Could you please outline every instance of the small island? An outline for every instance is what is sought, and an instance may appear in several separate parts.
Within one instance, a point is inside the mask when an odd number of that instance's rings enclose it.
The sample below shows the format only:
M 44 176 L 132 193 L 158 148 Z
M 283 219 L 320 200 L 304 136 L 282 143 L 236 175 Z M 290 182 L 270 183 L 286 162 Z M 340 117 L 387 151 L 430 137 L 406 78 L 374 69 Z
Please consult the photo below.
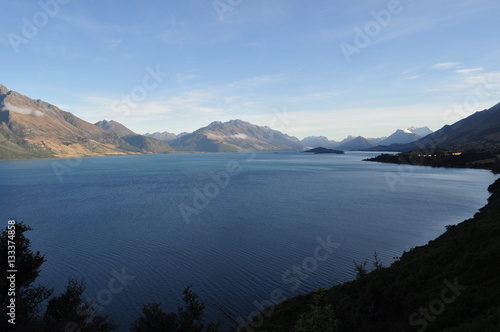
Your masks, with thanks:
M 321 147 L 317 147 L 317 148 L 312 149 L 304 151 L 304 152 L 316 154 L 345 154 L 345 152 L 341 150 L 328 149 L 328 148 Z

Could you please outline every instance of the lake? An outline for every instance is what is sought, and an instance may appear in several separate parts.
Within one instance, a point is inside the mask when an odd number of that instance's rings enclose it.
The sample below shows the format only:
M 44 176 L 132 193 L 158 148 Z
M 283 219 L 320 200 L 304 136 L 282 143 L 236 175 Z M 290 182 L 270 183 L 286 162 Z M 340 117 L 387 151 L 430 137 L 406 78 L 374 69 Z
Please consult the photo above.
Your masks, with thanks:
M 445 225 L 458 223 L 473 216 L 486 202 L 489 195 L 487 188 L 497 177 L 490 172 L 483 170 L 434 168 L 373 163 L 361 161 L 380 153 L 348 152 L 344 155 L 313 155 L 297 152 L 259 153 L 182 154 L 148 155 L 57 160 L 17 161 L 0 162 L 0 219 L 5 227 L 9 218 L 24 222 L 33 228 L 28 234 L 34 251 L 39 250 L 47 260 L 37 281 L 52 286 L 59 292 L 63 290 L 69 278 L 85 278 L 87 297 L 97 297 L 97 308 L 121 324 L 120 331 L 126 331 L 141 312 L 142 305 L 151 302 L 161 302 L 166 310 L 173 311 L 181 304 L 182 289 L 190 283 L 206 304 L 207 319 L 227 321 L 221 309 L 242 321 L 264 304 L 355 278 L 354 262 L 361 263 L 367 258 L 371 260 L 375 251 L 386 265 L 412 247 L 423 245 L 444 232 Z

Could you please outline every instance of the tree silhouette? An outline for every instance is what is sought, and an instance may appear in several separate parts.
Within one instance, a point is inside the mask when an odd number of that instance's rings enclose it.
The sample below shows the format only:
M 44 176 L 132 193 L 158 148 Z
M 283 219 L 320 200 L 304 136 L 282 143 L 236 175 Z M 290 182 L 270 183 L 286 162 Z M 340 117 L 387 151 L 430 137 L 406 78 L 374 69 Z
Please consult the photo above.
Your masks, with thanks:
M 85 304 L 82 297 L 85 287 L 83 281 L 69 280 L 66 290 L 58 296 L 50 298 L 53 292 L 51 288 L 41 285 L 33 285 L 40 273 L 40 269 L 45 260 L 38 250 L 35 254 L 30 247 L 30 241 L 25 235 L 31 228 L 23 223 L 9 222 L 9 226 L 0 234 L 0 300 L 1 304 L 0 313 L 2 317 L 0 324 L 0 331 L 31 331 L 36 332 L 45 331 L 106 332 L 114 330 L 118 327 L 105 316 L 100 316 L 92 314 L 80 314 L 84 312 L 89 313 L 89 304 Z M 15 301 L 15 325 L 8 322 L 7 307 L 13 297 Z M 7 278 L 11 273 L 7 272 L 15 267 L 15 295 L 11 292 L 10 283 Z M 40 310 L 41 304 L 49 299 L 45 312 L 42 316 Z M 12 251 L 15 251 L 15 263 L 11 266 L 9 262 Z
M 9 226 L 0 234 L 0 303 L 1 303 L 0 314 L 2 318 L 0 324 L 0 330 L 4 331 L 15 330 L 19 331 L 24 329 L 29 331 L 29 326 L 35 325 L 40 320 L 38 315 L 40 306 L 45 300 L 49 298 L 53 291 L 52 289 L 41 285 L 34 286 L 33 283 L 39 275 L 41 266 L 45 261 L 44 257 L 37 251 L 35 254 L 30 248 L 30 240 L 26 237 L 24 233 L 32 229 L 23 223 L 19 223 L 9 222 Z M 8 323 L 6 318 L 8 311 L 7 306 L 12 298 L 15 299 L 15 325 Z M 15 296 L 8 296 L 13 293 L 10 290 L 10 283 L 7 278 L 10 274 L 6 271 L 12 270 L 13 266 L 18 271 L 15 274 Z M 15 260 L 14 265 L 9 267 L 9 257 L 13 250 L 15 253 Z
M 184 307 L 178 306 L 178 313 L 167 313 L 161 309 L 161 303 L 153 303 L 145 305 L 142 310 L 143 315 L 136 320 L 132 326 L 132 331 L 137 332 L 200 332 L 204 331 L 211 332 L 215 332 L 219 331 L 218 324 L 210 323 L 205 327 L 203 316 L 205 307 L 205 303 L 200 301 L 198 295 L 191 290 L 192 286 L 190 285 L 183 290 L 183 297 Z

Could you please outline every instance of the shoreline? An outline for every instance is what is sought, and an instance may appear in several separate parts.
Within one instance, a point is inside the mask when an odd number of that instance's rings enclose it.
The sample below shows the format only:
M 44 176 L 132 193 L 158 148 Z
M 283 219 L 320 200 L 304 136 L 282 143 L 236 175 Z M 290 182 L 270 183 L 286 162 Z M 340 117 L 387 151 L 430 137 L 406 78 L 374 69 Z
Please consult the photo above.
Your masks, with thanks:
M 374 162 L 403 165 L 426 166 L 437 168 L 455 168 L 478 169 L 483 169 L 492 171 L 495 174 L 500 174 L 500 156 L 489 152 L 465 152 L 461 153 L 437 153 L 430 155 L 422 155 L 414 153 L 405 153 L 391 154 L 383 153 L 378 156 L 371 158 L 363 159 L 363 161 Z

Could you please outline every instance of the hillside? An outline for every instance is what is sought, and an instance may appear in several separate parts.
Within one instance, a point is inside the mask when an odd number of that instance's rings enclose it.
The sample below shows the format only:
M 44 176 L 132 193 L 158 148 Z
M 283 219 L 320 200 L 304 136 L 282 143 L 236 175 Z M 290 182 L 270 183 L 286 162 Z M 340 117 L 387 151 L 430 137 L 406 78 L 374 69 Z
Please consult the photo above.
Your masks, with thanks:
M 233 120 L 223 123 L 217 121 L 190 134 L 185 135 L 172 142 L 171 146 L 179 151 L 216 152 L 264 151 L 291 150 L 302 150 L 303 146 L 297 138 L 289 136 L 278 131 L 265 127 L 258 126 L 241 120 Z
M 146 152 L 151 153 L 170 153 L 175 151 L 170 145 L 163 141 L 158 140 L 142 135 L 132 135 L 128 136 L 125 136 L 121 138 L 129 144 Z
M 412 249 L 388 267 L 383 267 L 378 261 L 374 260 L 375 269 L 368 273 L 362 265 L 357 266 L 358 276 L 356 280 L 337 285 L 325 291 L 319 291 L 289 299 L 274 307 L 270 316 L 270 308 L 263 312 L 264 316 L 256 317 L 251 327 L 255 331 L 297 331 L 297 322 L 302 313 L 310 321 L 322 326 L 320 330 L 310 327 L 310 331 L 326 331 L 327 318 L 320 313 L 330 312 L 329 320 L 336 324 L 336 328 L 331 327 L 328 331 L 349 332 L 355 331 L 388 332 L 415 331 L 472 332 L 498 331 L 500 326 L 500 261 L 500 245 L 500 178 L 488 188 L 492 194 L 487 203 L 474 217 L 455 226 L 448 226 L 445 233 L 426 245 Z
M 88 156 L 121 155 L 135 153 L 141 153 L 139 149 L 130 145 L 115 134 L 103 130 L 79 118 L 68 112 L 64 112 L 55 106 L 40 100 L 34 100 L 0 85 L 0 159 L 14 159 L 79 157 Z
M 140 135 L 135 133 L 131 130 L 120 123 L 112 120 L 110 121 L 103 120 L 96 123 L 95 125 L 106 131 L 114 133 L 121 137 L 125 141 L 129 144 L 141 150 L 146 153 L 168 153 L 175 151 L 164 141 L 152 138 L 144 135 Z

